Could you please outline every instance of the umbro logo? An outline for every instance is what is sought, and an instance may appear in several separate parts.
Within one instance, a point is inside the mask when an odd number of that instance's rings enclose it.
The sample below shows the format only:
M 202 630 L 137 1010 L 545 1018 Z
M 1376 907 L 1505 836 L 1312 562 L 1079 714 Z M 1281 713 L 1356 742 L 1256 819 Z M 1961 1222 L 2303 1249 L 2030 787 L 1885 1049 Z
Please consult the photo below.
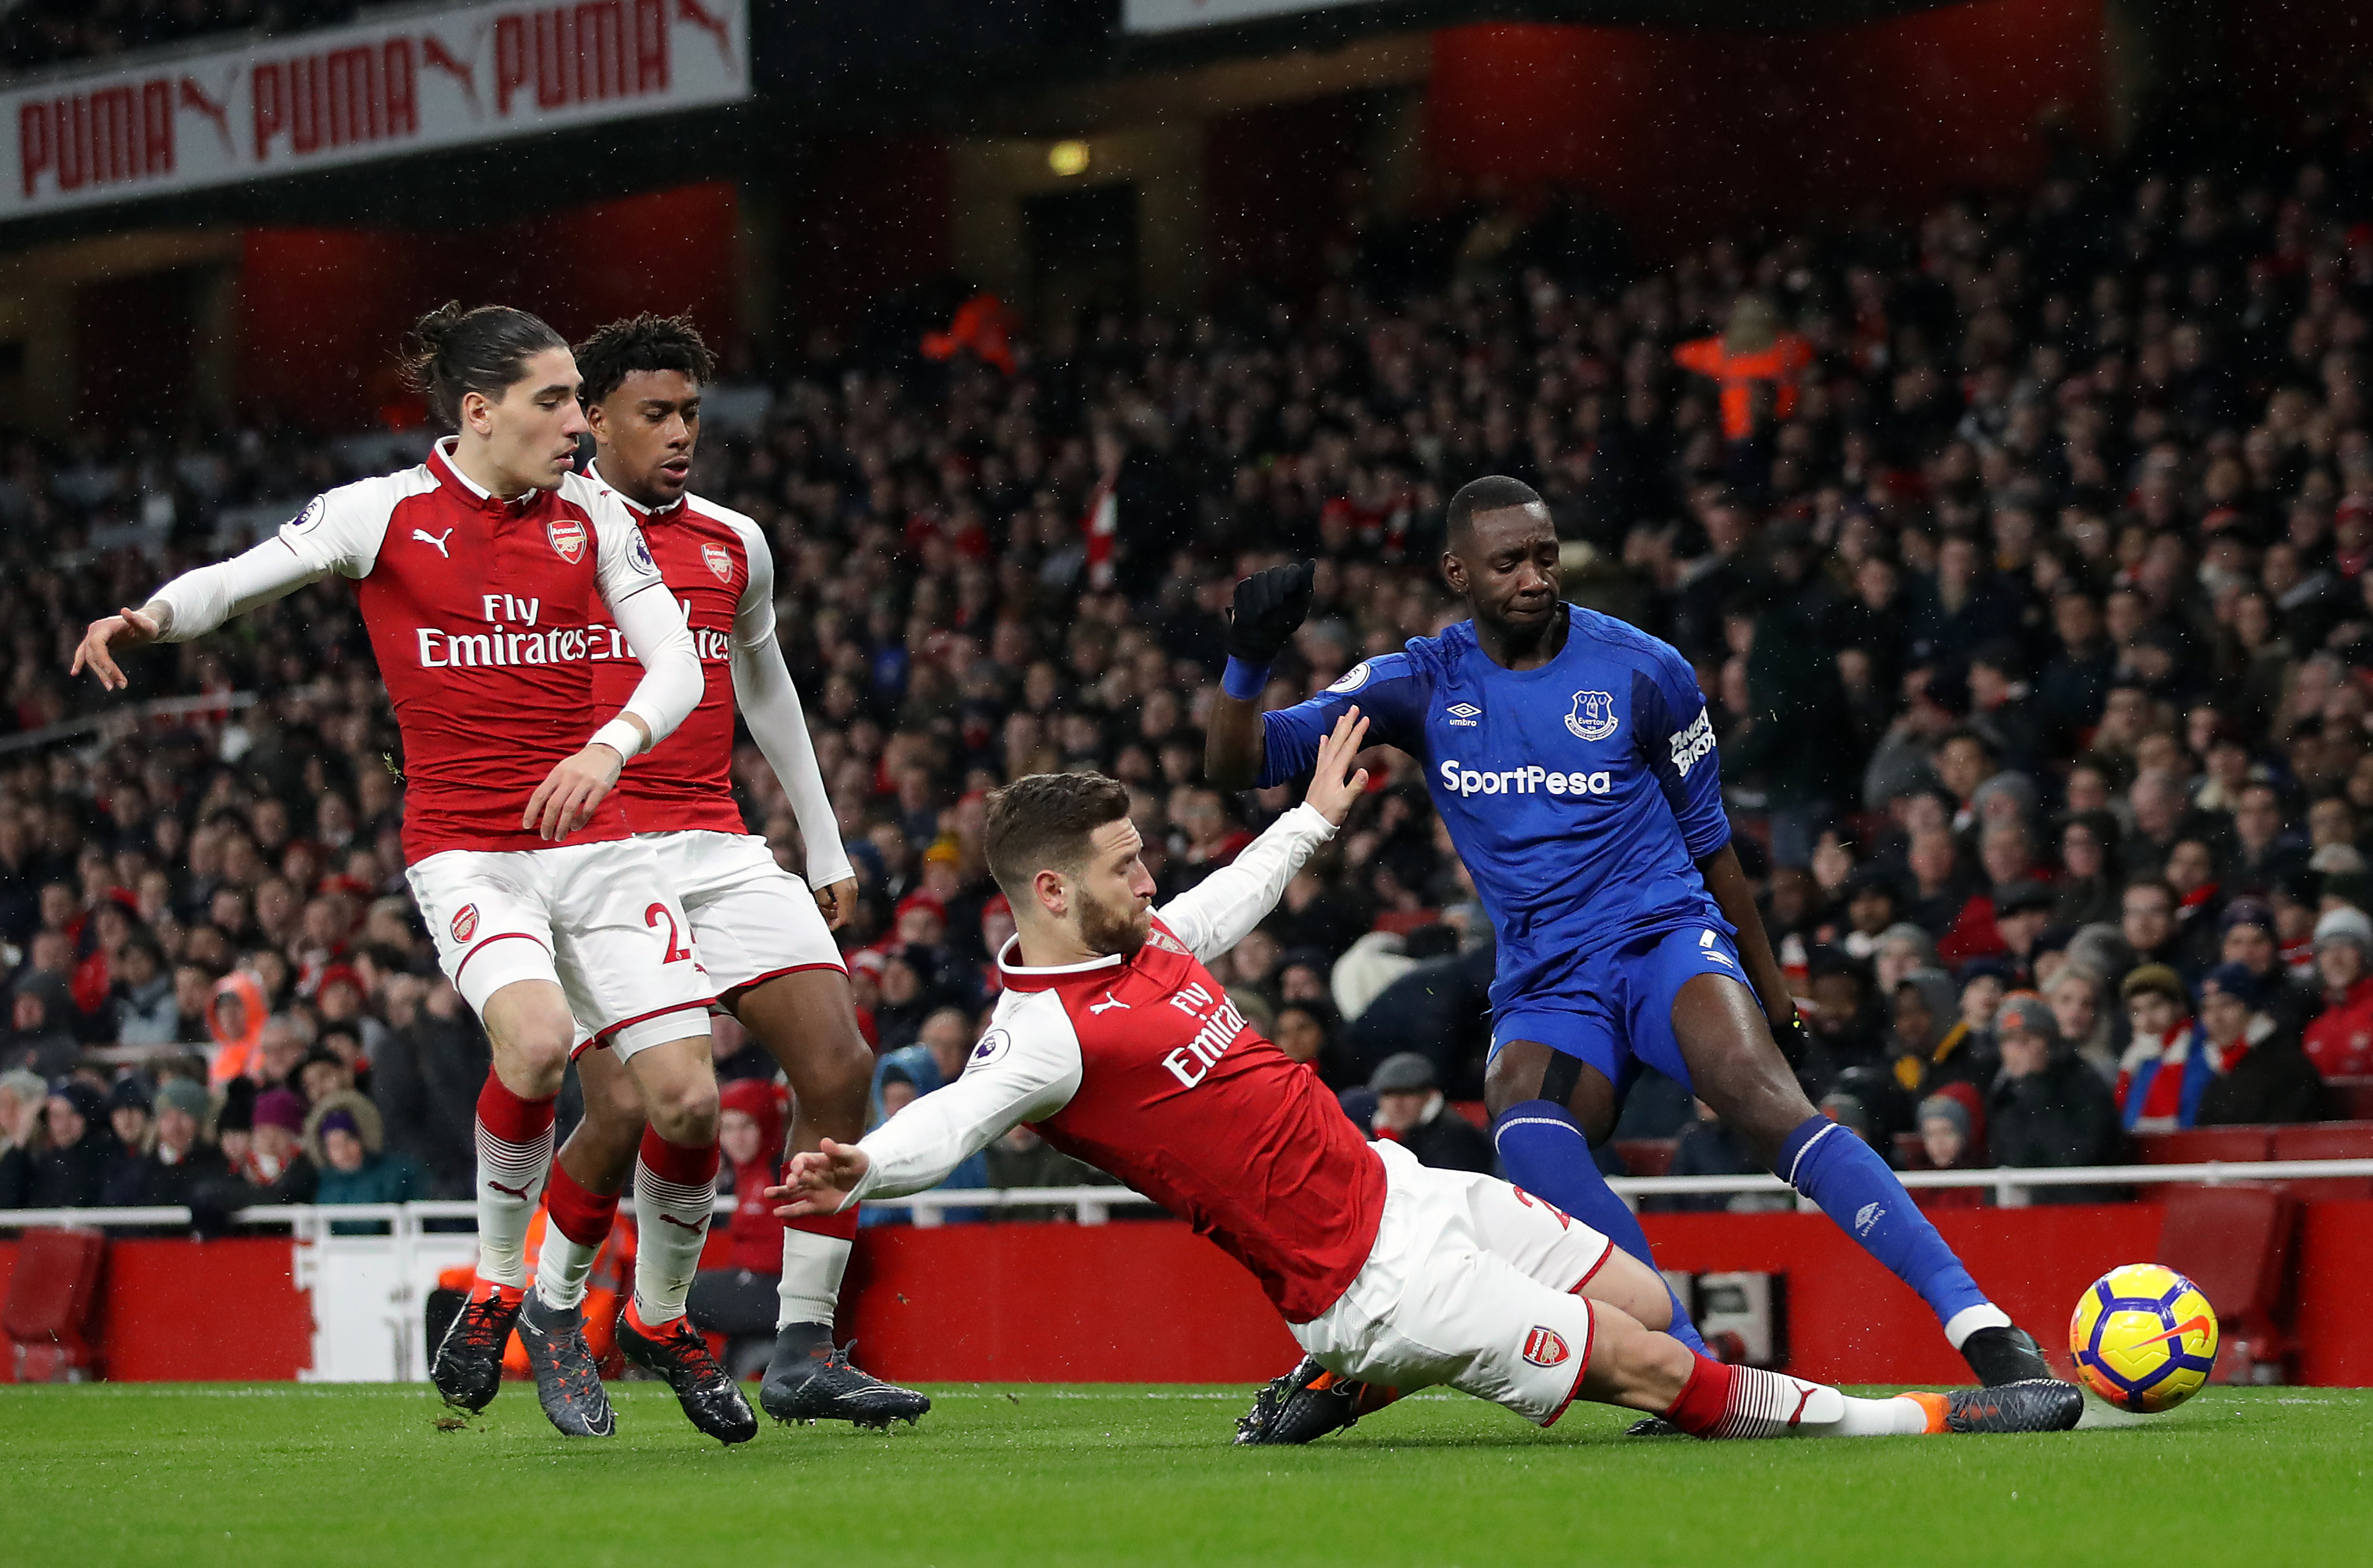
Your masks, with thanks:
M 412 536 L 414 540 L 427 543 L 438 549 L 440 556 L 450 560 L 449 539 L 454 529 L 450 526 L 443 535 L 432 535 L 424 530 L 416 528 L 413 530 Z
M 1476 727 L 1483 710 L 1471 703 L 1462 702 L 1448 707 L 1445 711 L 1451 724 L 1455 727 Z
M 1857 1235 L 1866 1235 L 1875 1224 L 1887 1212 L 1878 1202 L 1870 1202 L 1861 1207 L 1855 1214 L 1853 1227 Z

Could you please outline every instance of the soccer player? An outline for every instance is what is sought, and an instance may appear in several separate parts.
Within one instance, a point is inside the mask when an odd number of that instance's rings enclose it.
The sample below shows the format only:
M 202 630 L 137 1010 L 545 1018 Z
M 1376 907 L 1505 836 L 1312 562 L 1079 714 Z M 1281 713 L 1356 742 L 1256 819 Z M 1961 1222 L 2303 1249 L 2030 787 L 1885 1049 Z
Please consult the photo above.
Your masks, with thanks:
M 125 684 L 114 653 L 150 641 L 185 641 L 333 573 L 350 579 L 403 740 L 406 874 L 449 977 L 485 1025 L 494 1058 L 476 1116 L 479 1262 L 470 1296 L 438 1349 L 431 1378 L 449 1403 L 476 1411 L 497 1392 L 504 1348 L 526 1298 L 525 1239 L 552 1157 L 555 1107 L 579 1016 L 633 1074 L 651 1112 L 668 1201 L 638 1199 L 637 1311 L 649 1324 L 677 1322 L 706 1232 L 719 1117 L 707 1016 L 713 991 L 694 955 L 686 918 L 649 845 L 635 837 L 612 791 L 626 764 L 669 736 L 700 699 L 703 682 L 692 635 L 629 510 L 604 487 L 571 472 L 586 421 L 578 401 L 579 376 L 567 342 L 538 318 L 508 308 L 446 306 L 421 320 L 410 369 L 447 435 L 418 467 L 330 490 L 251 551 L 173 579 L 146 605 L 91 623 L 73 661 L 115 689 Z M 619 705 L 598 704 L 589 651 L 605 623 L 641 668 Z M 577 1431 L 606 1430 L 607 1404 L 581 1410 Z M 708 1398 L 742 1406 L 740 1392 L 723 1378 Z M 543 1335 L 529 1335 L 531 1356 L 549 1353 Z
M 1352 767 L 1367 726 L 1352 708 L 1320 743 L 1307 800 L 1199 885 L 1155 911 L 1125 787 L 1099 774 L 1029 775 L 992 795 L 984 836 L 991 872 L 1013 906 L 1017 933 L 998 958 L 1005 990 L 962 1076 L 850 1145 L 832 1141 L 793 1158 L 775 1198 L 789 1214 L 841 1211 L 862 1197 L 922 1191 L 1017 1123 L 1031 1122 L 1055 1147 L 1111 1172 L 1186 1220 L 1249 1269 L 1319 1369 L 1277 1380 L 1239 1428 L 1239 1442 L 1303 1442 L 1345 1426 L 1409 1389 L 1447 1383 L 1549 1426 L 1576 1397 L 1659 1414 L 1696 1436 L 1845 1435 L 2065 1429 L 2083 1409 L 2073 1384 L 1856 1399 L 1823 1386 L 1704 1359 L 1664 1332 L 1670 1299 L 1654 1270 L 1551 1206 L 1490 1176 L 1425 1167 L 1398 1145 L 1365 1143 L 1317 1079 L 1248 1025 L 1203 962 L 1231 949 L 1269 912 L 1290 878 L 1340 823 L 1368 778 Z
M 1642 1228 L 1592 1164 L 1590 1145 L 1609 1136 L 1624 1094 L 1642 1062 L 1691 1088 L 1771 1165 L 1930 1304 L 1950 1341 L 1988 1386 L 2051 1376 L 2035 1342 L 1989 1301 L 1876 1153 L 1814 1110 L 1774 1038 L 1801 1039 L 1802 1026 L 1729 838 L 1710 719 L 1691 669 L 1671 647 L 1613 618 L 1560 600 L 1558 539 L 1538 495 L 1516 480 L 1492 475 L 1467 484 L 1449 502 L 1443 573 L 1473 618 L 1356 666 L 1318 696 L 1279 712 L 1258 710 L 1268 666 L 1308 610 L 1310 568 L 1275 568 L 1238 583 L 1224 683 L 1207 731 L 1207 774 L 1221 788 L 1277 784 L 1310 766 L 1331 725 L 1355 700 L 1375 721 L 1377 737 L 1420 758 L 1432 797 L 1490 917 L 1498 942 L 1487 1095 L 1497 1147 L 1510 1178 L 1610 1235 L 1635 1258 L 1653 1263 Z M 1676 1301 L 1673 1333 L 1703 1349 Z
M 773 561 L 764 535 L 751 520 L 687 491 L 713 357 L 687 320 L 645 315 L 606 324 L 576 348 L 587 418 L 598 450 L 591 479 L 614 491 L 636 515 L 662 577 L 683 604 L 705 670 L 704 695 L 679 730 L 623 777 L 614 796 L 684 903 L 692 940 L 722 1006 L 743 1023 L 781 1065 L 793 1089 L 792 1150 L 814 1149 L 824 1134 L 852 1141 L 864 1129 L 873 1059 L 859 1032 L 847 972 L 830 931 L 852 913 L 857 885 L 775 631 Z M 630 1176 L 640 1205 L 648 1190 L 671 1226 L 707 1225 L 714 1167 L 686 1192 L 658 1171 L 664 1142 L 649 1126 L 634 1076 L 588 1038 L 578 1058 L 587 1115 L 556 1154 L 547 1188 L 550 1223 L 527 1317 L 558 1325 L 565 1354 L 537 1367 L 546 1405 L 602 1393 L 576 1329 L 588 1276 Z M 921 1416 L 929 1398 L 856 1371 L 831 1339 L 837 1296 L 856 1233 L 855 1211 L 786 1223 L 777 1347 L 759 1398 L 777 1420 L 844 1419 L 872 1427 Z M 737 703 L 754 739 L 784 786 L 806 846 L 806 883 L 777 865 L 765 839 L 746 832 L 731 779 Z M 618 1339 L 625 1353 L 674 1383 L 696 1425 L 731 1442 L 699 1393 L 719 1373 L 704 1342 L 683 1317 L 650 1323 L 639 1299 L 626 1310 Z M 592 635 L 593 691 L 603 703 L 622 698 L 636 675 L 615 630 L 597 624 Z

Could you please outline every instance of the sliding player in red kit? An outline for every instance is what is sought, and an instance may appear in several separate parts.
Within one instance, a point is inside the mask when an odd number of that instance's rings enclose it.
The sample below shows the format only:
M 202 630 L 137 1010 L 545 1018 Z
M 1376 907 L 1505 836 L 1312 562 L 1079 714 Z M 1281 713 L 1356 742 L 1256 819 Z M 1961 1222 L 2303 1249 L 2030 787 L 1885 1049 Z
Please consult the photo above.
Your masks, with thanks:
M 1239 1443 L 1301 1443 L 1345 1426 L 1411 1389 L 1446 1383 L 1549 1426 L 1577 1397 L 1662 1415 L 1698 1437 L 1844 1436 L 2065 1429 L 2082 1410 L 2079 1391 L 2058 1382 L 1864 1399 L 1805 1380 L 1704 1359 L 1665 1332 L 1672 1303 L 1660 1276 L 1595 1231 L 1506 1183 L 1468 1173 L 1423 1167 L 1397 1143 L 1366 1144 L 1321 1083 L 1249 1026 L 1206 968 L 1263 919 L 1303 862 L 1341 823 L 1368 777 L 1351 769 L 1367 728 L 1352 708 L 1319 745 L 1308 796 L 1222 869 L 1156 912 L 1125 787 L 1097 774 L 1031 775 L 992 795 L 985 837 L 990 869 L 1012 905 L 1019 932 L 998 958 L 1005 992 L 958 1081 L 913 1103 L 853 1146 L 832 1141 L 791 1160 L 784 1186 L 768 1191 L 788 1215 L 836 1211 L 862 1198 L 921 1191 L 1016 1123 L 1030 1122 L 1054 1145 L 1117 1176 L 1212 1239 L 1250 1270 L 1317 1367 L 1274 1382 L 1239 1427 Z
M 773 563 L 766 537 L 750 519 L 687 492 L 704 386 L 714 373 L 714 359 L 688 321 L 646 315 L 605 325 L 576 348 L 584 404 L 598 450 L 593 477 L 634 510 L 662 577 L 684 607 L 706 673 L 700 701 L 674 734 L 622 779 L 614 796 L 639 838 L 652 848 L 689 918 L 688 931 L 723 1008 L 742 1022 L 786 1071 L 793 1091 L 792 1150 L 814 1149 L 824 1135 L 853 1140 L 864 1128 L 873 1059 L 859 1030 L 846 968 L 830 931 L 852 912 L 857 888 L 793 685 L 775 638 Z M 641 1090 L 609 1051 L 589 1037 L 577 1058 L 588 1114 L 556 1155 L 547 1190 L 549 1219 L 530 1319 L 578 1312 L 590 1269 L 630 1176 L 638 1199 L 674 1204 L 663 1224 L 706 1227 L 713 1185 L 682 1192 L 656 1171 Z M 696 1304 L 737 1333 L 776 1328 L 777 1344 L 760 1392 L 763 1408 L 781 1421 L 840 1419 L 874 1426 L 920 1418 L 929 1399 L 857 1371 L 832 1340 L 837 1295 L 856 1233 L 855 1211 L 786 1223 L 779 1285 L 760 1304 L 733 1298 Z M 765 838 L 747 832 L 731 783 L 737 704 L 754 740 L 783 785 L 806 848 L 806 882 L 778 866 Z M 618 1338 L 626 1353 L 675 1383 L 693 1421 L 716 1435 L 704 1398 L 715 1364 L 682 1315 L 667 1325 L 646 1321 L 640 1303 L 628 1307 Z M 546 1409 L 602 1399 L 600 1384 L 578 1340 L 560 1340 L 567 1353 L 535 1364 Z M 635 680 L 635 666 L 613 629 L 596 625 L 591 649 L 596 696 L 619 699 Z
M 448 435 L 419 467 L 326 491 L 270 540 L 166 584 L 146 606 L 92 623 L 74 660 L 112 688 L 124 684 L 113 651 L 150 641 L 185 641 L 333 573 L 350 579 L 403 737 L 406 874 L 449 977 L 486 1026 L 494 1058 L 476 1116 L 479 1263 L 470 1297 L 438 1351 L 431 1379 L 449 1403 L 476 1411 L 498 1391 L 503 1351 L 526 1299 L 525 1238 L 551 1159 L 555 1106 L 580 1017 L 631 1069 L 659 1131 L 668 1179 L 684 1194 L 714 1188 L 718 1109 L 707 1012 L 714 990 L 688 945 L 684 913 L 649 847 L 634 837 L 612 790 L 625 766 L 672 733 L 698 701 L 703 683 L 692 636 L 627 508 L 604 487 L 570 472 L 586 422 L 578 402 L 579 373 L 566 341 L 535 316 L 505 308 L 448 306 L 422 319 L 411 370 Z M 678 1321 L 707 1226 L 705 1197 L 699 1231 L 679 1238 L 663 1223 L 676 1204 L 646 1213 L 635 1286 L 638 1309 L 649 1322 Z M 598 626 L 614 626 L 640 672 L 606 704 L 597 697 L 588 655 Z M 720 1375 L 721 1394 L 755 1430 L 737 1390 Z M 606 1432 L 606 1405 L 596 1425 L 557 1421 L 565 1432 Z

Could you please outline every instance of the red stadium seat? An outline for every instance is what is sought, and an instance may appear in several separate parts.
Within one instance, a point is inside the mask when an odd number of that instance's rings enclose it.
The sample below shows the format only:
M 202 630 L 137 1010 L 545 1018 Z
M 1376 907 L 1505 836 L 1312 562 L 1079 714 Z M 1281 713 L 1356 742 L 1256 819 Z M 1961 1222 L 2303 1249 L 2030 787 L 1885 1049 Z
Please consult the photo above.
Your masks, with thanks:
M 1440 912 L 1431 909 L 1389 910 L 1376 916 L 1372 930 L 1405 936 L 1410 931 L 1440 922 Z
M 1618 1141 L 1613 1145 L 1629 1176 L 1643 1177 L 1667 1175 L 1677 1144 L 1675 1140 L 1626 1140 Z
M 1490 1119 L 1485 1103 L 1479 1100 L 1463 1100 L 1450 1103 L 1451 1107 L 1479 1129 L 1489 1131 Z
M 2136 1135 L 2133 1141 L 2140 1163 L 2155 1164 L 2263 1162 L 2271 1157 L 2272 1131 L 2267 1126 L 2249 1126 L 2198 1129 Z
M 98 1284 L 106 1246 L 104 1235 L 97 1231 L 38 1229 L 26 1232 L 19 1247 L 5 1305 L 0 1305 L 0 1331 L 8 1339 L 16 1382 L 78 1382 L 96 1375 L 98 1357 L 89 1338 L 98 1302 Z
M 2326 1086 L 2338 1114 L 2354 1120 L 2373 1120 L 2373 1077 L 2337 1077 L 2326 1080 Z
M 2184 1187 L 2168 1194 L 2157 1259 L 2187 1276 L 2204 1293 L 2220 1319 L 2220 1347 L 2215 1377 L 2224 1382 L 2256 1382 L 2261 1367 L 2272 1369 L 2271 1381 L 2287 1381 L 2286 1363 L 2295 1347 L 2282 1319 L 2285 1313 L 2297 1200 L 2287 1191 L 2258 1187 L 2216 1188 Z
M 2280 1160 L 2373 1159 L 2373 1120 L 2332 1123 L 2316 1123 L 2276 1127 L 2273 1132 L 2274 1158 Z M 2361 1199 L 2373 1196 L 2373 1177 L 2337 1177 L 2285 1181 L 2282 1188 L 2303 1199 Z

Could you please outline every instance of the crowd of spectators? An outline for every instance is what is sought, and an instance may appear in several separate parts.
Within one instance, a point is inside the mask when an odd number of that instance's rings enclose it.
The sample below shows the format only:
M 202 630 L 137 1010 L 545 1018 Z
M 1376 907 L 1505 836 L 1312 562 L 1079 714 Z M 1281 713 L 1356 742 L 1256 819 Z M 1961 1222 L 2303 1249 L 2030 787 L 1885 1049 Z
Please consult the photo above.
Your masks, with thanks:
M 0 68 L 16 71 L 88 61 L 215 33 L 233 32 L 263 36 L 345 22 L 361 8 L 357 0 L 20 0 L 0 11 Z
M 980 852 L 985 791 L 1024 772 L 1093 766 L 1123 779 L 1164 897 L 1223 864 L 1298 791 L 1225 796 L 1204 784 L 1202 735 L 1233 581 L 1260 565 L 1315 558 L 1315 604 L 1267 695 L 1291 702 L 1459 614 L 1434 571 L 1444 500 L 1469 477 L 1510 473 L 1543 492 L 1567 541 L 1567 592 L 1671 639 L 1695 665 L 1713 710 L 1737 837 L 1811 1024 L 1801 1076 L 1825 1111 L 1905 1162 L 1948 1167 L 2112 1163 L 2157 1130 L 2332 1115 L 2332 1081 L 2373 1073 L 2373 178 L 2344 146 L 2236 182 L 2066 165 L 2032 193 L 1946 204 L 1911 228 L 1735 236 L 1650 270 L 1623 267 L 1572 214 L 1451 213 L 1422 267 L 1408 230 L 1352 230 L 1338 277 L 1307 297 L 1241 297 L 1194 319 L 1109 313 L 1012 342 L 1013 366 L 854 351 L 821 333 L 728 399 L 741 415 L 707 432 L 694 486 L 759 521 L 778 552 L 779 624 L 864 895 L 847 943 L 883 1116 L 947 1081 L 996 995 L 992 954 L 1012 926 Z M 398 740 L 345 584 L 309 589 L 203 641 L 138 655 L 121 699 L 65 682 L 80 626 L 220 548 L 205 525 L 230 503 L 304 496 L 345 475 L 333 448 L 275 427 L 13 446 L 0 475 L 0 921 L 10 994 L 0 1107 L 0 1203 L 465 1194 L 484 1038 L 436 967 L 401 875 Z M 1327 1079 L 1378 1133 L 1488 1160 L 1441 1118 L 1479 1091 L 1490 931 L 1409 758 L 1377 753 L 1373 791 L 1261 928 L 1215 966 L 1248 1018 Z M 1673 1084 L 1635 1087 L 1619 1138 L 1677 1138 L 1677 1171 L 1744 1170 L 1737 1142 Z M 734 767 L 750 826 L 802 866 L 789 806 L 754 747 Z M 88 548 L 94 532 L 164 495 L 177 524 L 162 559 Z M 964 1179 L 1036 1182 L 1058 1156 L 1020 1134 Z M 37 744 L 29 732 L 168 696 L 205 703 Z M 736 1028 L 719 1026 L 719 1071 L 764 1081 L 772 1066 Z M 1111 497 L 1110 544 L 1085 523 Z

